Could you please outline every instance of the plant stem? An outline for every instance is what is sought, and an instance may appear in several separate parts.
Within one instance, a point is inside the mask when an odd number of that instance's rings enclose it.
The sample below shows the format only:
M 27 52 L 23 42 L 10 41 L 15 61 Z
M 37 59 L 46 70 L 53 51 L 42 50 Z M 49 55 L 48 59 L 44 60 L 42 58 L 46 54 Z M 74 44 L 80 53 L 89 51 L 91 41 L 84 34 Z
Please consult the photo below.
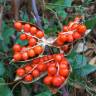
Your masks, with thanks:
M 40 17 L 38 13 L 38 11 L 36 5 L 36 0 L 32 0 L 32 8 L 34 12 L 36 18 L 36 22 L 39 27 L 42 28 Z
M 2 35 L 2 21 L 3 9 L 4 9 L 3 6 L 0 6 L 0 35 Z
M 52 9 L 48 7 L 45 8 L 49 10 L 55 15 L 55 16 L 57 20 L 61 30 L 62 30 L 63 25 L 62 25 L 61 21 L 60 21 L 58 16 L 56 12 Z

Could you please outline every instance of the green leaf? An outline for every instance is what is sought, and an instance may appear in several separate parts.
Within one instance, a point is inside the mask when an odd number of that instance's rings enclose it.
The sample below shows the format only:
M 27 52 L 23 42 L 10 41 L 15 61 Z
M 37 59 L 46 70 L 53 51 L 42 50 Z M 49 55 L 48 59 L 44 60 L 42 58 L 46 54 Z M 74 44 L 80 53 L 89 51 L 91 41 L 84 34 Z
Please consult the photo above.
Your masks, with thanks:
M 14 80 L 14 74 L 16 70 L 18 67 L 19 66 L 13 63 L 9 64 L 11 65 L 7 65 L 5 75 L 4 73 L 4 77 L 7 77 L 11 79 L 9 80 Z
M 74 51 L 72 51 L 67 57 L 70 59 L 74 59 L 75 56 L 76 58 L 77 53 Z
M 9 27 L 6 25 L 5 29 L 3 29 L 2 36 L 4 40 L 4 43 L 9 44 L 10 42 L 10 37 L 14 34 L 15 30 L 14 29 Z
M 22 11 L 22 21 L 28 21 L 28 15 L 25 11 L 24 14 Z
M 55 1 L 54 4 L 62 4 L 63 5 L 64 4 L 64 0 L 53 0 Z
M 80 68 L 86 65 L 87 63 L 87 58 L 85 56 L 81 55 L 76 55 L 76 64 L 74 68 Z M 76 67 L 76 65 L 77 65 L 77 66 Z
M 52 96 L 52 93 L 48 90 L 46 91 L 36 95 L 34 96 Z
M 64 0 L 64 5 L 67 7 L 71 7 L 72 0 Z
M 17 38 L 16 43 L 21 45 L 22 46 L 29 44 L 28 43 L 28 41 L 27 40 L 21 41 L 19 38 L 18 40 Z
M 3 3 L 7 1 L 5 0 L 0 0 L 0 4 L 5 4 Z
M 92 29 L 96 24 L 96 16 L 93 16 L 93 17 L 87 20 L 85 20 L 85 23 L 87 27 L 88 28 Z
M 73 69 L 77 69 L 81 68 L 87 64 L 87 58 L 85 56 L 78 54 L 74 52 L 72 52 L 68 57 L 69 61 L 72 66 Z
M 0 63 L 0 77 L 4 75 L 5 70 L 4 65 L 1 61 Z
M 6 84 L 3 78 L 0 78 L 0 96 L 13 96 L 13 93 L 12 95 L 11 91 Z M 5 84 L 5 85 L 4 86 L 4 84 Z
M 43 22 L 44 24 L 48 24 L 49 21 L 47 20 L 49 19 L 43 18 Z
M 0 40 L 1 44 L 0 42 L 0 51 L 5 52 L 9 49 L 8 48 L 6 44 L 4 44 L 3 40 Z
M 85 5 L 86 4 L 89 4 L 93 1 L 91 0 L 84 0 Z
M 85 76 L 91 73 L 96 71 L 96 66 L 91 65 L 87 64 L 85 66 L 77 70 L 77 73 L 82 76 Z
M 78 54 L 74 52 L 72 52 L 68 57 L 69 60 L 71 65 L 72 65 L 73 71 L 81 76 L 85 76 L 95 71 L 96 71 L 96 67 L 91 65 L 87 64 L 87 60 L 88 61 L 86 57 L 82 55 Z
M 60 10 L 57 12 L 59 17 L 60 15 L 64 21 L 65 17 L 66 19 L 67 14 L 64 10 L 60 11 Z
M 0 34 L 0 43 L 3 39 L 3 38 Z
M 46 26 L 44 26 L 45 34 L 47 34 L 47 35 L 50 34 L 53 35 L 54 34 L 56 35 L 56 32 L 57 32 L 57 26 L 55 25 L 54 26 L 51 26 L 51 27 L 50 26 L 47 26 L 48 28 L 45 28 Z M 50 28 L 49 27 L 50 27 Z
M 0 46 L 0 50 L 5 51 L 5 53 L 8 49 L 8 45 L 6 44 L 12 43 L 10 41 L 10 37 L 14 34 L 15 30 L 7 25 L 5 21 L 3 21 L 2 24 L 2 35 L 0 39 L 0 43 L 1 41 Z
M 58 15 L 58 17 L 61 17 L 61 21 L 65 20 L 65 19 L 67 15 L 67 13 L 65 12 L 63 7 L 59 7 L 55 8 L 55 9 Z

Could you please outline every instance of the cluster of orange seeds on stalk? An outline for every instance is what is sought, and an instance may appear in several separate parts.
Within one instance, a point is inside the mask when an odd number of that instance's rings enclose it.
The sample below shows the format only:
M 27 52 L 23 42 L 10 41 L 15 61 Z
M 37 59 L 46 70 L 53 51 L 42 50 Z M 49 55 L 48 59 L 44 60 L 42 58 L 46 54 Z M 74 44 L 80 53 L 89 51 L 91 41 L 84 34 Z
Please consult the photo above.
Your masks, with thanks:
M 57 45 L 61 46 L 65 44 L 65 43 L 69 43 L 75 41 L 73 40 L 78 40 L 79 39 L 83 36 L 84 36 L 85 33 L 87 29 L 85 25 L 81 22 L 80 23 L 81 18 L 77 17 L 73 20 L 75 21 L 70 21 L 68 24 L 68 25 L 63 26 L 63 28 L 61 32 L 59 32 L 58 36 L 56 41 Z
M 38 58 L 33 60 L 30 64 L 26 64 L 26 65 L 17 69 L 16 72 L 17 76 L 22 77 L 23 80 L 27 82 L 32 82 L 32 80 L 33 80 L 41 75 L 42 73 L 47 72 L 47 74 L 44 78 L 43 81 L 46 85 L 50 86 L 59 87 L 63 84 L 68 77 L 69 75 L 70 69 L 68 61 L 64 56 L 63 54 L 55 54 L 53 55 L 48 55 L 41 57 Z
M 21 32 L 20 36 L 20 40 L 24 41 L 22 40 L 28 40 L 28 44 L 26 46 L 22 46 L 19 44 L 15 44 L 13 47 L 13 48 L 14 53 L 13 58 L 14 61 L 28 60 L 30 58 L 40 55 L 43 51 L 43 49 L 44 51 L 43 46 L 41 46 L 39 42 L 40 42 L 40 39 L 44 37 L 44 32 L 39 29 L 33 25 L 29 24 L 30 23 L 23 24 L 20 22 L 15 22 L 14 24 L 14 28 L 19 32 Z
M 22 46 L 18 44 L 15 44 L 13 47 L 14 54 L 13 56 L 13 60 L 16 61 L 25 61 L 31 58 L 33 58 L 30 63 L 26 64 L 27 65 L 22 66 L 16 70 L 16 74 L 18 78 L 19 76 L 23 81 L 24 82 L 31 83 L 37 78 L 41 76 L 43 75 L 41 74 L 48 73 L 44 75 L 43 78 L 42 82 L 48 86 L 59 87 L 64 84 L 67 79 L 68 79 L 71 69 L 70 65 L 68 61 L 64 56 L 64 54 L 58 53 L 60 54 L 44 55 L 42 54 L 40 58 L 40 54 L 44 52 L 45 46 L 46 45 L 50 45 L 54 47 L 54 43 L 56 43 L 56 47 L 65 52 L 67 52 L 69 49 L 70 45 L 67 44 L 69 44 L 76 40 L 77 40 L 83 37 L 84 36 L 87 29 L 86 27 L 81 21 L 82 18 L 81 17 L 77 17 L 73 20 L 75 21 L 68 22 L 70 23 L 66 26 L 63 26 L 61 33 L 60 31 L 56 39 L 51 42 L 51 41 L 48 42 L 46 38 L 44 36 L 44 32 L 39 29 L 39 28 L 34 25 L 27 23 L 15 22 L 14 24 L 14 28 L 18 31 L 22 33 L 21 35 L 20 33 L 20 38 L 23 42 L 23 40 L 28 40 L 28 44 L 26 46 Z

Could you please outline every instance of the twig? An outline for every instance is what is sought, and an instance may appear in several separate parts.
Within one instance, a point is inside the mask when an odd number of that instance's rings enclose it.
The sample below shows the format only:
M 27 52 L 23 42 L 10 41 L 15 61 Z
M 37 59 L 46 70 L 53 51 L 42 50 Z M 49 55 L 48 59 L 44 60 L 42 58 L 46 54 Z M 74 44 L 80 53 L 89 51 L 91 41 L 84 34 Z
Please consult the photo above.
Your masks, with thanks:
M 31 14 L 35 21 L 36 21 L 36 18 L 33 12 L 31 10 Z
M 32 8 L 34 12 L 36 19 L 37 22 L 36 22 L 39 27 L 42 28 L 41 22 L 38 12 L 36 5 L 36 0 L 32 0 Z
M 21 81 L 20 81 L 16 83 L 13 87 L 11 91 L 12 94 L 14 90 L 21 82 L 22 84 L 22 81 Z
M 3 6 L 0 6 L 0 35 L 2 35 L 2 21 L 3 9 L 4 9 Z
M 15 82 L 5 83 L 0 83 L 0 86 L 7 85 L 11 85 L 17 82 L 18 81 L 13 81 Z
M 5 7 L 6 3 L 6 0 L 4 0 L 4 4 L 0 6 L 0 35 L 2 35 L 2 21 L 3 11 Z
M 50 10 L 55 16 L 61 29 L 61 31 L 63 26 L 59 19 L 57 13 L 52 9 L 46 6 L 46 9 Z
M 45 14 L 45 7 L 46 9 L 45 4 L 45 0 L 42 0 L 43 8 L 43 20 L 45 15 L 44 12 Z

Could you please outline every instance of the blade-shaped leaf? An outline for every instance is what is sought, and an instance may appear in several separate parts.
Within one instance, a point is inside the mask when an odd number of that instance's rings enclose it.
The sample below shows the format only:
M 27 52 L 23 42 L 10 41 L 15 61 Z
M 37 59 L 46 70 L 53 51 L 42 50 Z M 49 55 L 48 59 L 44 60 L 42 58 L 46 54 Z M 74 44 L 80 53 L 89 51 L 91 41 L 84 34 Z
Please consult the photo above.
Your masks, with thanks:
M 72 0 L 64 0 L 64 5 L 67 7 L 71 7 Z
M 4 65 L 1 61 L 0 64 L 0 76 L 4 76 L 3 75 L 5 71 Z
M 87 27 L 88 28 L 92 29 L 96 24 L 96 16 L 93 16 L 91 19 L 85 20 L 85 23 Z
M 7 44 L 10 43 L 10 37 L 14 34 L 15 30 L 12 28 L 6 27 L 6 28 L 2 34 L 3 38 L 4 38 L 4 42 Z
M 13 96 L 13 95 L 11 91 L 6 84 L 3 78 L 0 78 L 0 96 Z M 5 85 L 4 86 L 4 84 L 5 84 Z
M 17 38 L 16 43 L 22 45 L 23 46 L 28 44 L 28 41 L 27 40 L 23 41 L 22 42 L 19 38 L 18 40 Z
M 64 0 L 53 0 L 53 2 L 51 3 L 58 4 L 64 4 Z
M 70 64 L 71 64 L 73 69 L 77 69 L 81 68 L 87 64 L 87 58 L 85 56 L 74 53 L 75 54 L 71 54 L 69 57 Z
M 82 76 L 85 76 L 91 73 L 96 71 L 96 67 L 92 65 L 86 64 L 85 66 L 80 69 L 77 70 L 77 73 Z

